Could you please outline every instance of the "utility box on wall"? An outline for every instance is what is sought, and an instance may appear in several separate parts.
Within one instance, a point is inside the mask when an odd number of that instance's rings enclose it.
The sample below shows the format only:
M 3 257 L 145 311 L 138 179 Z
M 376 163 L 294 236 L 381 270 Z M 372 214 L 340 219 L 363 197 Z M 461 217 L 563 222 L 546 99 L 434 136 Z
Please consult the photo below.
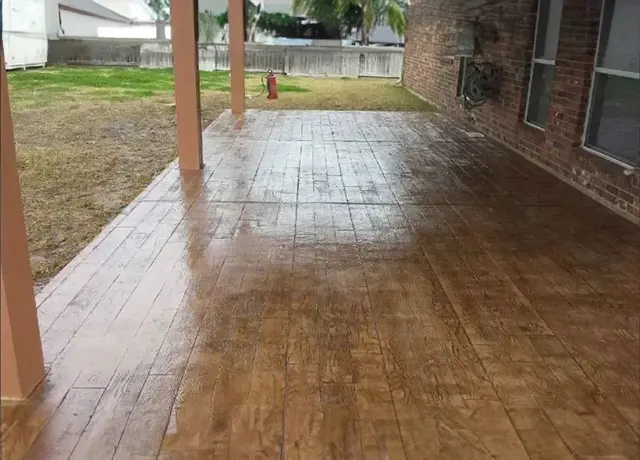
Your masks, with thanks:
M 469 22 L 465 22 L 459 26 L 456 34 L 455 53 L 457 57 L 473 57 L 475 53 L 476 33 L 476 29 L 473 23 Z

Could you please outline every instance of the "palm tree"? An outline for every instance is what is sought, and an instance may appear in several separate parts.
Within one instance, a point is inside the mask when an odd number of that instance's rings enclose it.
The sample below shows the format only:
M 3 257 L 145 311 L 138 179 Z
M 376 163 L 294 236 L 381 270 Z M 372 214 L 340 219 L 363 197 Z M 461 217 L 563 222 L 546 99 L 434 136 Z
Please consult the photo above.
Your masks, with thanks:
M 358 39 L 362 44 L 365 44 L 366 38 L 378 21 L 381 13 L 380 8 L 380 2 L 376 0 L 341 0 L 341 9 L 344 11 L 355 10 L 359 18 L 358 21 L 357 33 Z
M 226 42 L 227 31 L 228 17 L 228 10 L 225 11 L 225 12 L 215 16 L 215 20 L 218 26 L 222 31 L 222 35 L 221 40 L 222 42 Z
M 258 19 L 259 8 L 250 0 L 245 0 L 243 6 L 244 28 L 244 41 L 246 42 L 252 40 L 255 30 L 255 26 Z M 219 27 L 223 29 L 223 41 L 226 34 L 224 30 L 225 27 L 228 23 L 228 8 L 225 12 L 215 16 L 215 21 Z
M 407 10 L 405 0 L 293 0 L 294 13 L 307 15 L 322 23 L 328 29 L 340 31 L 340 36 L 348 35 L 354 27 L 358 31 L 359 39 L 363 42 L 376 25 L 386 23 L 396 35 L 401 36 L 405 35 L 407 23 L 406 14 Z
M 170 0 L 146 0 L 146 4 L 151 8 L 156 16 L 156 20 L 166 21 L 169 17 L 169 6 Z
M 293 0 L 293 10 L 295 14 L 308 16 L 316 20 L 323 25 L 327 32 L 331 36 L 338 36 L 342 37 L 344 33 L 344 18 L 342 17 L 345 12 L 343 3 L 343 0 Z
M 402 37 L 406 34 L 407 24 L 407 4 L 402 0 L 387 0 L 381 9 L 383 18 L 386 23 L 397 36 Z
M 251 42 L 254 40 L 255 30 L 256 25 L 261 11 L 259 7 L 250 0 L 245 0 L 243 4 L 244 32 L 244 42 Z
M 216 16 L 210 10 L 206 10 L 202 12 L 199 12 L 199 25 L 200 41 L 206 43 L 213 43 L 217 29 L 217 25 Z

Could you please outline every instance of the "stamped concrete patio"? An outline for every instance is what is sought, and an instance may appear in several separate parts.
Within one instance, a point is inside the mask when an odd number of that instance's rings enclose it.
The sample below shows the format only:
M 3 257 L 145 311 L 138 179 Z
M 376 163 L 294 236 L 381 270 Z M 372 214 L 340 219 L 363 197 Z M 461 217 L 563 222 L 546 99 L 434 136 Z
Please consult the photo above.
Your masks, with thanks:
M 181 176 L 176 165 L 169 168 L 38 295 L 38 312 L 48 375 L 27 403 L 3 406 L 1 435 L 5 460 L 22 459 L 305 459 L 639 459 L 640 409 L 640 230 L 521 158 L 436 114 L 349 112 L 248 112 L 241 122 L 226 113 L 204 133 L 205 170 Z

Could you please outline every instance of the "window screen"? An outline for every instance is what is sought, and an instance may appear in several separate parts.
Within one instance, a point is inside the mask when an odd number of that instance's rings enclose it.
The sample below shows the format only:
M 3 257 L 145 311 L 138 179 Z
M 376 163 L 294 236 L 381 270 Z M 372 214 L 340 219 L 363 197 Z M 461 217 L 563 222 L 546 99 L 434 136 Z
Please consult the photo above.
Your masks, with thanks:
M 584 138 L 585 146 L 601 154 L 623 163 L 635 166 L 639 166 L 640 146 L 640 28 L 639 24 L 640 12 L 640 0 L 604 0 L 600 29 L 600 35 Z
M 563 5 L 563 0 L 539 0 L 538 14 L 534 49 L 525 120 L 530 125 L 543 129 L 546 123 L 547 115 L 555 70 L 555 64 Z

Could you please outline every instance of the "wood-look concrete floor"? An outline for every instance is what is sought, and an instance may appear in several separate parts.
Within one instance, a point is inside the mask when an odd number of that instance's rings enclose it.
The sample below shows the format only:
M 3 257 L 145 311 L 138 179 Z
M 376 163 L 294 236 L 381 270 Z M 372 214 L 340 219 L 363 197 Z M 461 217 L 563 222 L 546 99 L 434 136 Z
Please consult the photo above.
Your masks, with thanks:
M 107 459 L 423 459 L 427 460 L 538 459 L 640 459 L 640 230 L 511 152 L 436 115 L 362 112 L 250 112 L 237 123 L 226 113 L 204 133 L 206 167 L 202 173 L 181 176 L 175 165 L 158 177 L 146 191 L 38 295 L 38 309 L 48 376 L 27 403 L 2 406 L 3 459 Z

